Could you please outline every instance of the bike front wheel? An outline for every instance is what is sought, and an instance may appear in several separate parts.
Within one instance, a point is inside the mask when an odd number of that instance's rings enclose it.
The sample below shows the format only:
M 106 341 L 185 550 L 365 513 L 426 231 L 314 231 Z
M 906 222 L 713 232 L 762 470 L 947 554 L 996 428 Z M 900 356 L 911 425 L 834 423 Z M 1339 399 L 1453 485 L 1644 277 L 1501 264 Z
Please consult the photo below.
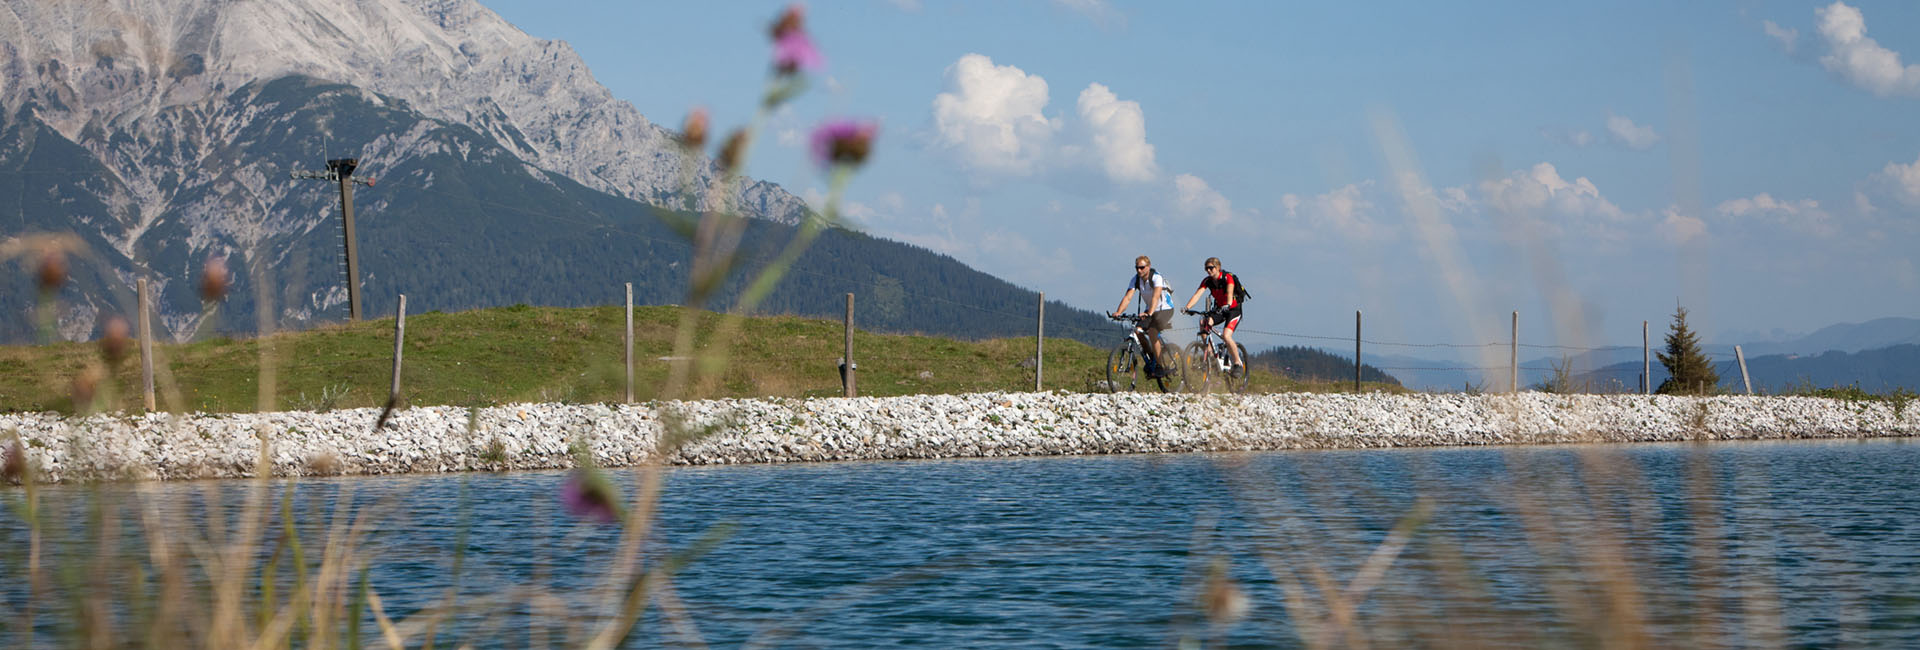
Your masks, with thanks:
M 1127 342 L 1122 342 L 1111 351 L 1106 366 L 1106 387 L 1109 392 L 1123 392 L 1136 390 L 1141 369 L 1140 357 Z
M 1180 348 L 1172 344 L 1166 344 L 1162 350 L 1162 355 L 1166 358 L 1160 359 L 1164 375 L 1155 378 L 1159 388 L 1164 393 L 1170 393 L 1179 392 L 1185 388 L 1186 372 L 1186 362 Z
M 1202 342 L 1197 341 L 1186 345 L 1186 358 L 1188 370 L 1188 380 L 1195 383 L 1195 390 L 1202 393 L 1210 392 L 1214 379 L 1215 369 L 1210 348 Z

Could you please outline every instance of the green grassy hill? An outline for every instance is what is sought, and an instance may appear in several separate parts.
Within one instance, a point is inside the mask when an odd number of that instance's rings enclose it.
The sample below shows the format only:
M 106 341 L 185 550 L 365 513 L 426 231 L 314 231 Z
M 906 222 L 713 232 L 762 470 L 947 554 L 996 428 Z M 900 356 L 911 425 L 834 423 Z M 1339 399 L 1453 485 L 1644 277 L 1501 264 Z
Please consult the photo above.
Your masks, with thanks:
M 428 312 L 407 317 L 401 403 L 408 405 L 481 405 L 520 401 L 617 402 L 623 398 L 622 315 L 620 307 L 554 308 L 518 306 L 453 313 Z M 217 339 L 157 347 L 159 407 L 171 411 L 319 410 L 383 405 L 391 379 L 394 320 L 389 318 L 245 340 Z M 1032 390 L 1032 337 L 966 342 L 946 338 L 855 332 L 857 386 L 862 396 Z M 837 396 L 841 391 L 836 364 L 844 344 L 840 322 L 785 316 L 748 317 L 733 341 L 711 341 L 723 316 L 701 312 L 697 340 L 701 348 L 724 343 L 731 354 L 722 379 L 694 388 L 694 397 Z M 138 351 L 108 369 L 96 343 L 62 343 L 49 346 L 0 346 L 0 410 L 73 412 L 75 385 L 96 376 L 95 402 L 104 410 L 136 410 L 141 406 Z M 681 307 L 640 307 L 635 309 L 636 400 L 660 398 Z M 1076 341 L 1049 337 L 1045 349 L 1045 389 L 1090 392 L 1102 378 L 1106 352 Z M 1256 391 L 1341 390 L 1338 382 L 1314 387 L 1259 371 L 1252 382 Z

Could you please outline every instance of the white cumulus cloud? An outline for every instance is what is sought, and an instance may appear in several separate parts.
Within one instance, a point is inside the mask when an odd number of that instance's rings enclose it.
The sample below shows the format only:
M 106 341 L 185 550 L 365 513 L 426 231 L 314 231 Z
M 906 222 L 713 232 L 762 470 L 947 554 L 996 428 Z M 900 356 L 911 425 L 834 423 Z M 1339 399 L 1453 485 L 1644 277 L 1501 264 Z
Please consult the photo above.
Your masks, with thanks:
M 1837 232 L 1831 215 L 1814 200 L 1782 201 L 1764 192 L 1751 197 L 1733 199 L 1721 203 L 1715 211 L 1720 217 L 1750 220 L 1762 220 L 1804 230 L 1823 237 L 1831 236 Z
M 880 213 L 872 206 L 862 202 L 856 201 L 847 201 L 842 208 L 842 214 L 846 217 L 862 221 L 870 221 Z
M 906 215 L 907 201 L 904 195 L 898 192 L 886 192 L 870 201 L 846 200 L 841 209 L 842 215 L 855 220 L 865 226 L 874 226 L 902 221 L 902 217 Z M 803 193 L 810 205 L 819 206 L 824 200 L 824 196 L 817 189 L 809 188 Z
M 1174 180 L 1176 191 L 1176 204 L 1181 213 L 1188 216 L 1204 218 L 1210 225 L 1221 225 L 1232 219 L 1233 214 L 1231 202 L 1202 179 L 1190 174 L 1180 174 Z
M 1818 33 L 1829 51 L 1820 57 L 1821 65 L 1860 87 L 1881 96 L 1907 95 L 1920 96 L 1920 64 L 1903 65 L 1899 53 L 1885 47 L 1867 36 L 1864 15 L 1860 10 L 1840 2 L 1816 10 Z
M 1299 219 L 1312 229 L 1334 231 L 1349 239 L 1365 241 L 1383 239 L 1392 233 L 1381 224 L 1377 199 L 1378 186 L 1373 180 L 1349 184 L 1318 195 L 1303 197 L 1290 193 L 1282 196 L 1280 202 L 1287 217 Z
M 1669 242 L 1676 244 L 1684 244 L 1706 235 L 1707 228 L 1705 222 L 1698 218 L 1682 214 L 1677 209 L 1669 208 L 1664 218 L 1656 227 L 1656 231 Z
M 965 167 L 985 172 L 1022 176 L 1032 174 L 1041 167 L 1060 124 L 1042 114 L 1049 100 L 1047 81 L 1037 75 L 1030 75 L 1015 66 L 997 66 L 987 56 L 967 53 L 946 69 L 947 92 L 936 95 L 933 104 L 936 145 L 954 153 Z
M 1792 54 L 1796 51 L 1799 34 L 1798 30 L 1794 28 L 1785 28 L 1767 19 L 1763 24 L 1763 29 L 1768 36 L 1775 39 L 1786 53 Z
M 1137 102 L 1120 99 L 1104 85 L 1093 83 L 1080 93 L 1078 100 L 1078 109 L 1080 117 L 1090 130 L 1095 150 L 1107 175 L 1117 181 L 1140 182 L 1152 180 L 1157 174 L 1154 146 L 1147 142 L 1144 113 Z
M 1047 80 L 1010 65 L 998 65 L 982 54 L 966 54 L 946 69 L 946 90 L 933 99 L 933 147 L 950 155 L 966 170 L 988 177 L 1036 177 L 1055 173 L 1054 181 L 1086 177 L 1082 169 L 1116 183 L 1143 183 L 1159 178 L 1154 146 L 1147 141 L 1145 113 L 1138 102 L 1119 98 L 1108 86 L 1093 82 L 1077 95 L 1076 118 L 1071 122 L 1045 114 L 1050 98 Z
M 1886 187 L 1895 199 L 1909 206 L 1920 207 L 1920 158 L 1916 158 L 1913 164 L 1888 163 L 1875 180 Z
M 1622 210 L 1602 195 L 1595 184 L 1583 176 L 1570 181 L 1563 178 L 1552 163 L 1542 162 L 1527 170 L 1514 171 L 1507 178 L 1480 183 L 1482 199 L 1489 208 L 1510 214 L 1555 215 L 1567 217 L 1593 217 L 1608 221 L 1620 221 L 1628 217 Z
M 1790 216 L 1801 216 L 1820 210 L 1817 202 L 1810 199 L 1801 200 L 1797 202 L 1777 200 L 1768 193 L 1764 192 L 1749 198 L 1742 198 L 1725 201 L 1718 206 L 1716 211 L 1725 216 L 1741 217 L 1770 214 L 1784 214 Z
M 1651 126 L 1636 125 L 1631 119 L 1621 115 L 1609 114 L 1606 124 L 1609 133 L 1614 141 L 1635 150 L 1646 150 L 1651 148 L 1660 141 L 1660 137 Z

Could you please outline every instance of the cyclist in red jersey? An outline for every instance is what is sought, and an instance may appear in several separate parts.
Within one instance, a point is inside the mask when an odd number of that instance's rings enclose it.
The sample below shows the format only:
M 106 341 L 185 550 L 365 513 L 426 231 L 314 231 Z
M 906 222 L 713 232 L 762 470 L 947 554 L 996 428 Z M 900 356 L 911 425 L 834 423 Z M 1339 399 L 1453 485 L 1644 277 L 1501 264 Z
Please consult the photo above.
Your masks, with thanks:
M 1204 316 L 1207 323 L 1221 325 L 1220 332 L 1232 356 L 1233 365 L 1237 371 L 1244 372 L 1245 362 L 1241 357 L 1240 346 L 1234 341 L 1233 334 L 1241 319 L 1242 312 L 1236 289 L 1239 282 L 1237 276 L 1222 269 L 1219 257 L 1209 257 L 1205 263 L 1206 275 L 1183 309 L 1190 310 L 1205 292 L 1210 290 L 1213 306 Z

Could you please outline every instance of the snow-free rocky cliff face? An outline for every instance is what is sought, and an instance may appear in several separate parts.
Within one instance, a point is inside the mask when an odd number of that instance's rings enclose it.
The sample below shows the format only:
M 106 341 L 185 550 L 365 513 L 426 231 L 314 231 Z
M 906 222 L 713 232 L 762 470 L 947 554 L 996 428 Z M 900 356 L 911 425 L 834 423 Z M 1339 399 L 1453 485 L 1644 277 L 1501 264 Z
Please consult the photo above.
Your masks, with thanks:
M 322 183 L 288 181 L 290 169 L 319 169 L 325 157 L 359 157 L 364 173 L 430 190 L 437 176 L 423 156 L 452 157 L 471 163 L 476 150 L 547 185 L 566 182 L 659 206 L 673 201 L 687 181 L 672 135 L 609 94 L 567 43 L 531 38 L 473 0 L 5 0 L 0 12 L 0 175 L 18 175 L 17 187 L 0 189 L 0 238 L 39 231 L 74 231 L 92 245 L 101 285 L 129 286 L 139 276 L 160 285 L 163 320 L 175 338 L 188 336 L 201 325 L 196 302 L 187 296 L 197 264 L 211 254 L 229 254 L 240 262 L 286 263 L 290 242 L 335 238 L 337 203 Z M 808 210 L 799 198 L 763 181 L 740 190 L 748 212 L 782 223 L 796 223 Z M 58 325 L 65 338 L 83 338 L 96 329 L 96 315 L 122 299 L 99 290 L 71 297 Z M 314 290 L 279 301 L 279 318 L 299 321 L 342 305 L 344 290 Z M 13 294 L 0 309 L 26 309 L 32 300 L 28 284 L 8 281 L 0 295 Z M 692 181 L 706 187 L 716 179 L 710 163 L 696 161 Z M 317 92 L 278 94 L 267 91 L 286 78 Z M 378 213 L 383 197 L 371 190 L 362 196 L 361 213 Z M 345 116 L 378 114 L 381 124 Z

